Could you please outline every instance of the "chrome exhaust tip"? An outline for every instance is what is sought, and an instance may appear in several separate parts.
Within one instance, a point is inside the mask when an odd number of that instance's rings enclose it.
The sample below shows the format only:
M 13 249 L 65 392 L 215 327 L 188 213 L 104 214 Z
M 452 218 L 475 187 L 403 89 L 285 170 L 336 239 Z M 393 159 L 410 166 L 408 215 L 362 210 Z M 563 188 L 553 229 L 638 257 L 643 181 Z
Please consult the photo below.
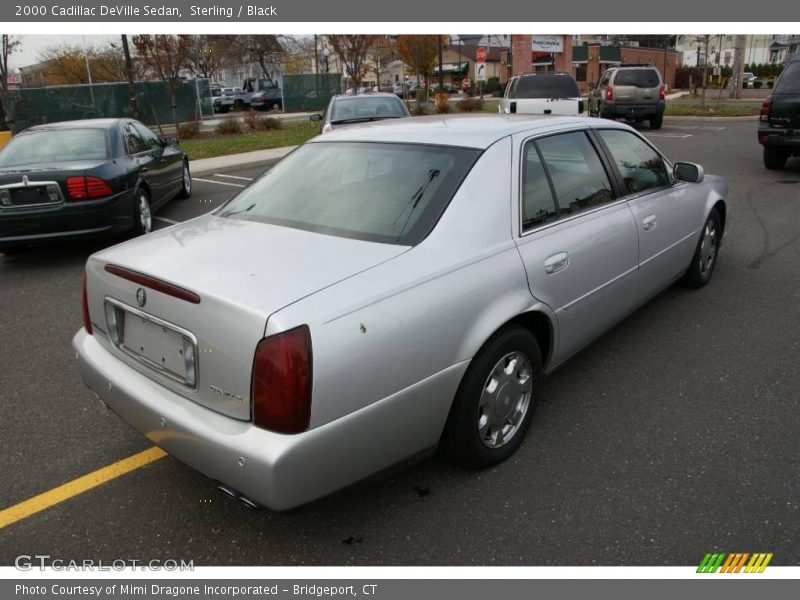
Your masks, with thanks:
M 227 486 L 223 484 L 218 484 L 217 487 L 219 491 L 220 491 L 229 497 L 233 499 L 238 499 L 240 495 L 236 490 Z
M 238 499 L 243 505 L 252 510 L 258 510 L 260 507 L 256 502 L 241 494 Z

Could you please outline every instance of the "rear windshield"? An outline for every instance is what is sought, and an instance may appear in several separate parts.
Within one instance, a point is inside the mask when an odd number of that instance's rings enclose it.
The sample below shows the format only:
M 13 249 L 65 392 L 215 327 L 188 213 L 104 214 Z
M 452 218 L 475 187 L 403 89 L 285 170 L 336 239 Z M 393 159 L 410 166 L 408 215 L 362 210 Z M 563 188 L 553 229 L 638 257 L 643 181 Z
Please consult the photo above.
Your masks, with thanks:
M 456 190 L 480 154 L 480 150 L 436 146 L 356 142 L 324 142 L 305 144 L 246 188 L 218 212 L 219 216 L 260 222 L 362 240 L 413 246 L 427 236 L 445 209 Z
M 58 129 L 33 131 L 16 135 L 0 153 L 0 167 L 45 163 L 88 160 L 106 160 L 108 156 L 105 131 L 101 129 L 90 129 Z
M 650 88 L 659 86 L 659 75 L 657 71 L 653 69 L 626 69 L 617 71 L 616 75 L 613 82 L 615 86 L 632 86 L 640 88 Z
M 517 87 L 516 97 L 519 99 L 538 98 L 572 98 L 581 97 L 581 93 L 575 80 L 571 77 L 567 75 L 545 74 L 520 77 Z
M 371 97 L 363 96 L 364 97 L 344 98 L 338 99 L 334 102 L 330 119 L 332 123 L 341 122 L 352 120 L 408 117 L 409 114 L 400 100 L 396 98 L 384 96 Z
M 788 65 L 783 72 L 779 80 L 775 89 L 775 93 L 783 94 L 788 93 L 800 93 L 800 62 L 793 62 Z

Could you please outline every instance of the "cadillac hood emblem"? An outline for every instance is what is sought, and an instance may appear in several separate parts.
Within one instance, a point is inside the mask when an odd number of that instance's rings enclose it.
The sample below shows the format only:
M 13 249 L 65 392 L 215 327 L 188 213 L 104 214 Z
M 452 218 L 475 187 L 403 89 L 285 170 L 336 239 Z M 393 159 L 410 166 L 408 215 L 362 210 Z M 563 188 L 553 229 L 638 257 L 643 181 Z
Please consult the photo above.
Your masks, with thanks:
M 147 297 L 146 292 L 144 288 L 139 288 L 136 293 L 136 299 L 139 307 L 144 307 L 145 303 L 146 305 Z

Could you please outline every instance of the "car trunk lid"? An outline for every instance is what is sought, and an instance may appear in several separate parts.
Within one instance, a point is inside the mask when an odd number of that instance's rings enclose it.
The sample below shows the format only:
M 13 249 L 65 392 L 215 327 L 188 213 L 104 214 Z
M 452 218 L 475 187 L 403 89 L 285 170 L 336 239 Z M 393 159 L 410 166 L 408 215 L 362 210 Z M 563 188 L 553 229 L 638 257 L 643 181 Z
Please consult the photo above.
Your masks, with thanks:
M 250 383 L 254 353 L 270 315 L 285 306 L 402 253 L 407 247 L 354 240 L 277 226 L 207 215 L 92 255 L 87 267 L 90 316 L 117 356 L 136 369 L 182 395 L 209 408 L 238 419 L 250 419 Z M 194 377 L 192 382 L 189 352 L 193 354 Z

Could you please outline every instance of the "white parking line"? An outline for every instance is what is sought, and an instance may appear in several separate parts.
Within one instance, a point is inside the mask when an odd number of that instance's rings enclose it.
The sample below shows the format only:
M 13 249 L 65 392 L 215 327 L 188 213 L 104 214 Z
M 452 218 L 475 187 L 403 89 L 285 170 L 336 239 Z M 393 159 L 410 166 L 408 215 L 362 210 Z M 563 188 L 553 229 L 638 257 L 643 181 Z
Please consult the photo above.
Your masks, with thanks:
M 162 221 L 171 224 L 177 224 L 180 222 L 178 221 L 167 218 L 158 216 L 154 216 L 153 219 L 156 220 Z
M 234 179 L 242 180 L 247 181 L 253 181 L 253 178 L 239 176 L 223 174 L 214 174 L 214 176 L 218 177 Z
M 213 180 L 197 178 L 196 177 L 191 178 L 195 181 L 210 183 L 221 185 L 231 186 L 240 188 L 244 188 L 246 185 L 226 182 L 222 182 Z
M 682 126 L 670 124 L 668 127 L 670 129 L 695 130 L 718 131 L 724 130 L 726 128 L 723 126 L 704 126 L 692 125 Z
M 670 133 L 659 134 L 649 133 L 643 132 L 645 136 L 650 137 L 678 138 L 688 138 L 692 137 L 692 134 L 668 134 Z

